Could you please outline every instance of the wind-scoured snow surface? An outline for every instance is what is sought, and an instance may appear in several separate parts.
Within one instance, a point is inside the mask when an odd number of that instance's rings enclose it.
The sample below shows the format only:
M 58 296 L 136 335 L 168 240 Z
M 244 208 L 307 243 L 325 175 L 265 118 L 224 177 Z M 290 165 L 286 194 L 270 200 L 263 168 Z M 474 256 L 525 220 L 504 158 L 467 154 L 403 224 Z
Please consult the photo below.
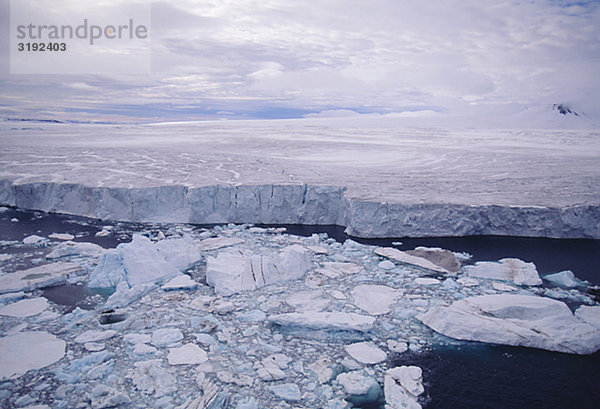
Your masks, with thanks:
M 600 238 L 600 165 L 600 131 L 572 130 L 497 130 L 430 128 L 402 128 L 385 121 L 341 119 L 325 120 L 302 120 L 272 121 L 201 122 L 142 125 L 97 125 L 41 123 L 29 128 L 9 121 L 0 124 L 0 204 L 116 220 L 206 223 L 336 224 L 346 226 L 349 234 L 365 237 L 449 236 L 485 234 L 575 238 Z

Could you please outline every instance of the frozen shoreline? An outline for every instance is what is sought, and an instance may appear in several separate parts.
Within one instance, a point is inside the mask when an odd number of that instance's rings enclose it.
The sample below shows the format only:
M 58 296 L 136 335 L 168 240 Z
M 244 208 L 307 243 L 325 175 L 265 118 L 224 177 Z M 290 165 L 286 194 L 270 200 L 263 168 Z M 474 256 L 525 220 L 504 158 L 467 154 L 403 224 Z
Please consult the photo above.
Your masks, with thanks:
M 600 169 L 597 165 L 600 148 L 599 131 L 441 129 L 394 127 L 390 124 L 357 123 L 345 124 L 304 120 L 187 123 L 154 125 L 107 125 L 39 124 L 39 128 L 18 128 L 12 123 L 0 123 L 0 205 L 122 221 L 196 223 L 310 224 L 346 226 L 348 234 L 359 237 L 401 237 L 499 235 L 562 238 L 600 238 Z

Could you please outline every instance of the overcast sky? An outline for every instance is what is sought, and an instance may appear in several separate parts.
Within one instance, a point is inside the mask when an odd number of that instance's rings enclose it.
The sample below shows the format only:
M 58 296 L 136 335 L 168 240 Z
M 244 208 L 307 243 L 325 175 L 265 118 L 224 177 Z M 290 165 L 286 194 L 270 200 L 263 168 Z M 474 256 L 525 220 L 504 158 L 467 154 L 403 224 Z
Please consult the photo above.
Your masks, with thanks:
M 270 0 L 184 0 L 152 3 L 152 75 L 9 75 L 9 36 L 1 36 L 0 117 L 143 121 L 230 118 L 282 118 L 357 112 L 381 114 L 420 110 L 454 112 L 481 106 L 524 107 L 566 102 L 591 115 L 600 115 L 600 1 L 430 0 L 425 1 L 391 0 L 322 0 L 318 1 Z M 9 0 L 1 0 L 1 23 L 5 33 L 9 31 Z M 56 7 L 61 7 L 61 0 L 53 0 Z

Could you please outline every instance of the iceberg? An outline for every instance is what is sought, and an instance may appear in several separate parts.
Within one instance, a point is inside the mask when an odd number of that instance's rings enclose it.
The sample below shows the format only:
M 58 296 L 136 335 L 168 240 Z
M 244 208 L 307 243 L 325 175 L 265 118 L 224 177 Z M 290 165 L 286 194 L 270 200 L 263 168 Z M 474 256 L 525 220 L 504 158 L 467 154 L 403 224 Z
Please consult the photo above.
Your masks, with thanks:
M 240 292 L 254 290 L 267 285 L 294 280 L 302 278 L 311 266 L 310 255 L 307 249 L 299 245 L 292 245 L 285 248 L 276 254 L 263 255 L 239 251 L 235 252 L 219 252 L 216 257 L 208 257 L 206 275 L 208 284 L 214 287 L 217 294 L 227 296 Z
M 518 346 L 523 346 L 576 354 L 591 354 L 600 349 L 600 330 L 577 318 L 563 302 L 544 297 L 521 295 L 500 294 L 476 296 L 456 301 L 448 306 L 439 305 L 422 314 L 416 316 L 419 320 L 437 332 L 455 339 Z
M 91 274 L 88 286 L 92 288 L 116 288 L 120 282 L 126 282 L 129 287 L 133 287 L 139 284 L 153 283 L 158 284 L 175 277 L 201 258 L 200 252 L 195 246 L 190 238 L 174 239 L 167 239 L 154 244 L 146 237 L 136 233 L 130 243 L 122 243 L 115 249 L 109 250 L 105 253 L 96 269 Z M 166 258 L 164 252 L 170 250 Z M 164 248 L 161 254 L 160 248 Z

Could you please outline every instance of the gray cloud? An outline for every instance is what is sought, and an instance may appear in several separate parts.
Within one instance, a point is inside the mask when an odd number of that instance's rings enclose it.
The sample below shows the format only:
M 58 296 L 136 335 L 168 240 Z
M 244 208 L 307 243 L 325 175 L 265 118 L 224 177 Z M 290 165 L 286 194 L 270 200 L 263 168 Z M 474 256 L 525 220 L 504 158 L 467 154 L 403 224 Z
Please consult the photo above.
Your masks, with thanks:
M 51 102 L 58 107 L 51 114 L 99 116 L 122 109 L 127 116 L 160 118 L 162 108 L 170 119 L 180 107 L 181 119 L 218 116 L 220 111 L 259 116 L 278 109 L 290 114 L 345 109 L 361 112 L 392 112 L 419 107 L 450 111 L 478 104 L 550 104 L 569 100 L 591 113 L 598 112 L 600 59 L 600 8 L 597 2 L 579 2 L 571 5 L 551 0 L 520 1 L 431 0 L 427 2 L 400 2 L 393 0 L 362 2 L 327 0 L 318 3 L 277 0 L 249 1 L 188 1 L 153 2 L 153 35 L 152 76 L 9 76 L 5 66 L 1 79 L 0 101 L 5 112 L 21 112 L 33 115 Z M 2 0 L 2 25 L 6 25 L 7 0 Z M 7 61 L 8 45 L 0 45 L 3 61 Z M 89 109 L 74 113 L 68 108 Z

